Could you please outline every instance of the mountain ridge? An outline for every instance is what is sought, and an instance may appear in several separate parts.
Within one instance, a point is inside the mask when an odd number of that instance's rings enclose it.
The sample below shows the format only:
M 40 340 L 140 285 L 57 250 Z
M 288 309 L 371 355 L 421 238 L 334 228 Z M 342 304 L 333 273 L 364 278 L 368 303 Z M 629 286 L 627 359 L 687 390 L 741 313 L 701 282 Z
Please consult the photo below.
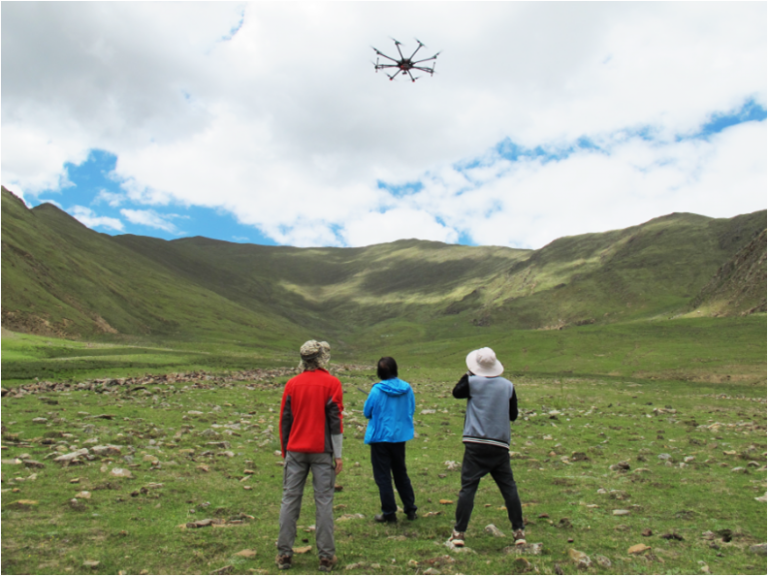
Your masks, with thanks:
M 12 330 L 70 336 L 107 335 L 168 337 L 183 339 L 255 339 L 267 346 L 316 333 L 364 335 L 399 318 L 418 326 L 436 323 L 481 326 L 499 325 L 517 329 L 561 329 L 569 326 L 690 315 L 736 315 L 765 310 L 765 210 L 721 220 L 688 213 L 673 213 L 624 229 L 559 238 L 536 251 L 490 246 L 463 246 L 409 239 L 357 248 L 302 248 L 232 243 L 199 236 L 168 241 L 139 235 L 112 236 L 92 231 L 55 206 L 43 204 L 30 210 L 10 192 L 2 188 L 2 326 Z M 751 245 L 749 258 L 737 256 Z

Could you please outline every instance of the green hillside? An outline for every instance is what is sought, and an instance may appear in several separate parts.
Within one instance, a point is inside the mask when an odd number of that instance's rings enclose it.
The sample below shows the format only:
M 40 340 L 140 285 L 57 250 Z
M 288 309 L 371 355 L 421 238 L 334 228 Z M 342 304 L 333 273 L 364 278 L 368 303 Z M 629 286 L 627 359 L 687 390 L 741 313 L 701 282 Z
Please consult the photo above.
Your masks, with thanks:
M 743 315 L 766 311 L 766 230 L 762 232 L 719 268 L 710 281 L 706 284 L 692 304 L 697 312 L 718 315 Z
M 112 241 L 109 236 L 92 231 L 53 205 L 44 204 L 31 210 L 4 188 L 2 194 L 2 324 L 4 328 L 22 332 L 66 336 L 126 335 L 170 337 L 177 340 L 215 338 L 226 332 L 230 339 L 247 338 L 266 346 L 278 345 L 286 337 L 295 337 L 301 331 L 285 320 L 263 309 L 245 307 L 176 274 L 151 259 Z
M 75 337 L 142 337 L 188 341 L 242 341 L 280 350 L 287 341 L 313 335 L 335 339 L 351 349 L 385 338 L 400 342 L 411 341 L 414 335 L 439 339 L 493 327 L 509 330 L 551 329 L 693 315 L 730 315 L 765 310 L 765 211 L 720 220 L 689 214 L 672 214 L 623 230 L 561 238 L 538 250 L 460 246 L 409 239 L 361 248 L 293 248 L 230 243 L 198 237 L 170 241 L 131 235 L 111 236 L 94 232 L 49 203 L 30 209 L 4 188 L 2 198 L 2 326 L 14 331 Z

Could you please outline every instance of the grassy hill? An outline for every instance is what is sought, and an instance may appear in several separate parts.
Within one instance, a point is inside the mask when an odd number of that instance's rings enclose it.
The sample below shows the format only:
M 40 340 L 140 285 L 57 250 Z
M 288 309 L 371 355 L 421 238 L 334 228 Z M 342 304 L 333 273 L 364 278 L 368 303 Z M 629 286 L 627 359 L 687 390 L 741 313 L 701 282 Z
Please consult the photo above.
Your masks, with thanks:
M 409 239 L 361 248 L 293 248 L 230 243 L 198 237 L 170 241 L 131 235 L 111 236 L 94 232 L 49 203 L 30 209 L 4 188 L 2 194 L 2 326 L 11 330 L 65 336 L 109 335 L 207 341 L 244 341 L 280 349 L 286 341 L 316 334 L 335 339 L 352 348 L 385 338 L 402 343 L 417 335 L 444 338 L 485 329 L 556 329 L 695 314 L 724 315 L 765 310 L 765 211 L 720 220 L 689 214 L 672 214 L 623 230 L 561 238 L 538 250 L 460 246 Z
M 762 232 L 719 268 L 714 276 L 704 287 L 693 303 L 693 307 L 700 311 L 705 311 L 709 314 L 720 315 L 742 315 L 766 311 L 766 230 Z
M 264 306 L 247 308 L 196 283 L 188 281 L 153 260 L 115 242 L 109 236 L 92 231 L 53 205 L 45 204 L 30 210 L 17 198 L 3 188 L 2 195 L 2 324 L 4 328 L 22 332 L 66 336 L 82 336 L 117 335 L 170 337 L 177 340 L 214 338 L 225 332 L 231 339 L 248 338 L 266 346 L 278 344 L 287 337 L 295 338 L 301 330 L 284 319 L 266 310 Z

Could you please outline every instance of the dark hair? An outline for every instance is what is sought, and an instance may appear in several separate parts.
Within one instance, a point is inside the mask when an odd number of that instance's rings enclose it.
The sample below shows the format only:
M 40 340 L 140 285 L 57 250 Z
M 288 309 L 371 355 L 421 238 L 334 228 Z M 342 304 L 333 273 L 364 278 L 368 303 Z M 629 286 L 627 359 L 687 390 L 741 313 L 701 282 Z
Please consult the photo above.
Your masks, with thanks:
M 377 376 L 382 380 L 386 380 L 394 378 L 398 376 L 398 369 L 396 361 L 391 357 L 383 357 L 378 361 L 377 370 Z

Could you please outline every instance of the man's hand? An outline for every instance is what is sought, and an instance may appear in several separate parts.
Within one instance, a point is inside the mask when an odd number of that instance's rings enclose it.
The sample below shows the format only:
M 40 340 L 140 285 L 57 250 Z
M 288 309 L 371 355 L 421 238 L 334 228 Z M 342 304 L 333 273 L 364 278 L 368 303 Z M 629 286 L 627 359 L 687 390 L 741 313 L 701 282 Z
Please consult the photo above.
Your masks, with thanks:
M 335 458 L 335 472 L 337 475 L 341 473 L 342 469 L 342 459 L 340 458 Z

